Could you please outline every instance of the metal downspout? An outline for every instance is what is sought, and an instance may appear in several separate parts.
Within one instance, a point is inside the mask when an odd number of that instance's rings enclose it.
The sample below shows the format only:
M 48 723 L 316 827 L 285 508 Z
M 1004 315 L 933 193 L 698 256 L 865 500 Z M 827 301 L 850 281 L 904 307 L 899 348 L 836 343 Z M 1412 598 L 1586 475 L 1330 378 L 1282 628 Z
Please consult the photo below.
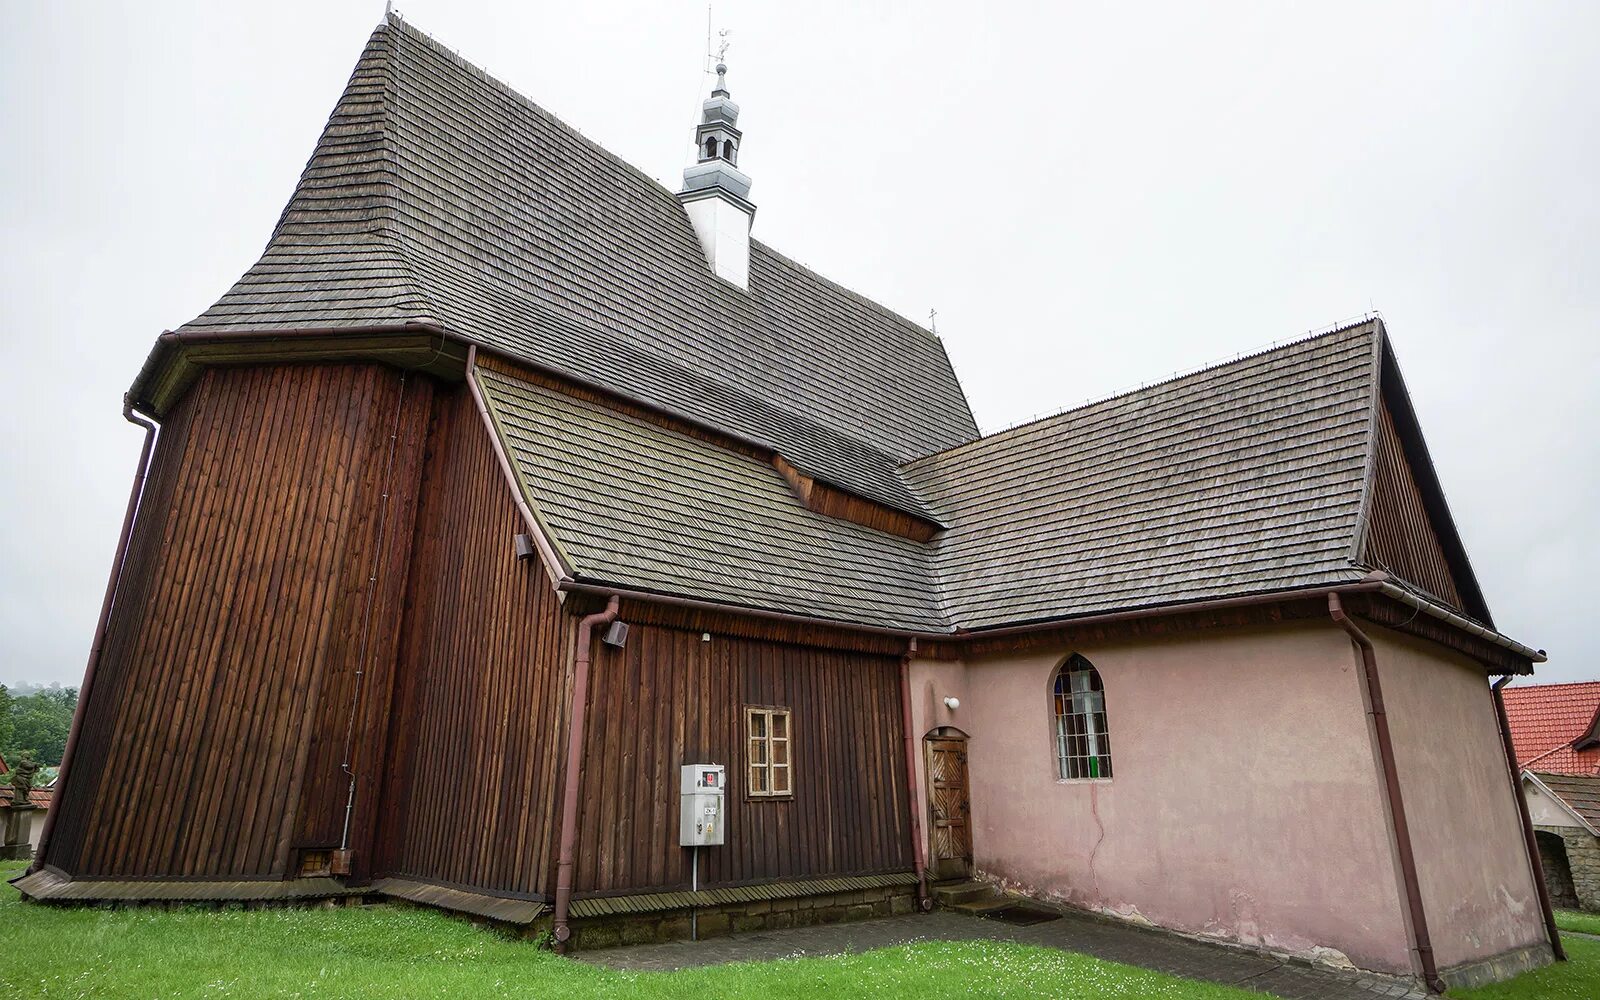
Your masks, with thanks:
M 1373 644 L 1363 631 L 1346 614 L 1337 593 L 1328 593 L 1328 605 L 1331 618 L 1348 634 L 1360 653 L 1378 752 L 1381 763 L 1392 828 L 1399 857 L 1404 891 L 1411 920 L 1415 947 L 1422 969 L 1422 978 L 1428 990 L 1443 994 L 1447 988 L 1439 976 L 1431 942 L 1399 780 L 1392 739 L 1383 699 Z
M 568 918 L 572 890 L 579 788 L 581 783 L 592 632 L 594 626 L 610 623 L 618 616 L 620 598 L 612 596 L 604 610 L 580 619 L 577 632 L 572 698 L 569 710 L 569 729 L 563 792 L 553 927 L 555 950 L 564 954 L 571 935 Z
M 1517 806 L 1531 872 L 1553 954 L 1558 961 L 1566 961 L 1567 957 L 1555 922 L 1552 903 L 1543 875 L 1543 870 L 1531 817 L 1521 785 L 1520 774 L 1502 693 L 1503 687 L 1513 678 L 1510 674 L 1493 683 L 1491 690 L 1512 789 Z
M 911 639 L 900 663 L 900 677 L 902 721 L 904 735 L 911 845 L 914 871 L 917 879 L 918 907 L 925 913 L 932 909 L 932 902 L 928 892 L 920 816 L 921 804 L 915 750 L 915 742 L 910 680 L 910 662 L 917 649 L 917 640 Z
M 126 558 L 132 532 L 147 476 L 157 425 L 132 411 L 130 398 L 125 394 L 123 412 L 124 419 L 144 428 L 145 434 L 114 558 L 92 642 L 85 671 L 58 772 L 57 786 L 63 789 L 76 746 L 95 678 Z M 61 809 L 58 797 L 47 810 L 38 848 L 28 870 L 30 874 L 42 866 Z

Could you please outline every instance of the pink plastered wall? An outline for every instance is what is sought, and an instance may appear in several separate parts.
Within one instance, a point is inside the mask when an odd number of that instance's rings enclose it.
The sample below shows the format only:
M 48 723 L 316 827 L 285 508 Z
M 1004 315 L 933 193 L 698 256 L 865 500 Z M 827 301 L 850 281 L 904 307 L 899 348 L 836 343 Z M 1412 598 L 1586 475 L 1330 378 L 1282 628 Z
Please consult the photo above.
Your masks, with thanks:
M 1040 894 L 1174 929 L 1384 971 L 1410 973 L 1412 964 L 1393 853 L 1357 670 L 1347 637 L 1329 625 L 1276 628 L 993 657 L 960 663 L 916 662 L 911 676 L 917 734 L 943 724 L 967 732 L 975 860 L 980 870 Z M 1049 693 L 1055 669 L 1074 650 L 1090 658 L 1104 681 L 1115 777 L 1108 781 L 1057 781 Z M 947 694 L 961 699 L 954 713 L 941 706 Z
M 1417 972 L 1356 651 L 1343 631 L 1315 623 L 944 662 L 914 661 L 911 676 L 916 733 L 948 725 L 968 734 L 974 852 L 979 871 L 1035 893 L 1132 919 L 1267 949 L 1396 973 Z M 1444 968 L 1542 941 L 1539 915 L 1483 669 L 1452 653 L 1372 626 L 1437 961 Z M 1057 781 L 1049 693 L 1054 672 L 1072 651 L 1090 658 L 1104 681 L 1114 767 L 1111 781 Z M 953 712 L 942 703 L 952 695 L 961 701 Z
M 1442 647 L 1374 626 L 1365 627 L 1375 646 L 1427 917 L 1438 964 L 1442 969 L 1545 941 L 1545 932 L 1488 683 L 1481 666 Z

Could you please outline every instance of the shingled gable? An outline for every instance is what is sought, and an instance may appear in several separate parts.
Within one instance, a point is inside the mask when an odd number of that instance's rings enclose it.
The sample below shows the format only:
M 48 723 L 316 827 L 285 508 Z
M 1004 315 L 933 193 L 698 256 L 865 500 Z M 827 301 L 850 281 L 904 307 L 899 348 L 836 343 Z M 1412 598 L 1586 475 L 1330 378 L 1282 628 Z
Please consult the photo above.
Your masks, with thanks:
M 934 543 L 945 605 L 955 621 L 974 629 L 1245 594 L 1353 583 L 1365 574 L 1353 563 L 1376 390 L 1378 327 L 1365 323 L 1029 423 L 912 463 L 904 471 L 938 517 L 953 526 Z
M 392 15 L 375 30 L 262 257 L 216 304 L 179 330 L 178 334 L 435 326 L 504 354 L 667 407 L 702 407 L 695 415 L 743 434 L 763 434 L 791 460 L 822 478 L 903 508 L 912 501 L 894 482 L 892 464 L 973 438 L 976 427 L 940 341 L 925 330 L 796 264 L 760 243 L 752 243 L 748 293 L 713 277 L 676 195 Z M 169 360 L 157 356 L 134 388 L 138 402 Z
M 1391 574 L 1394 585 L 1443 618 L 1458 612 L 1492 630 L 1491 622 L 1444 500 L 1382 322 L 1372 319 L 1030 423 L 910 463 L 901 470 L 935 517 L 952 526 L 935 541 L 934 566 L 944 608 L 956 629 L 967 631 L 1354 583 L 1381 569 Z M 1419 556 L 1415 563 L 1453 578 L 1460 600 L 1445 600 L 1413 576 L 1372 558 L 1374 517 L 1387 533 L 1439 551 L 1440 567 Z M 1385 443 L 1402 454 L 1388 456 L 1413 490 L 1404 496 L 1382 474 Z M 1514 642 L 1522 656 L 1543 657 Z

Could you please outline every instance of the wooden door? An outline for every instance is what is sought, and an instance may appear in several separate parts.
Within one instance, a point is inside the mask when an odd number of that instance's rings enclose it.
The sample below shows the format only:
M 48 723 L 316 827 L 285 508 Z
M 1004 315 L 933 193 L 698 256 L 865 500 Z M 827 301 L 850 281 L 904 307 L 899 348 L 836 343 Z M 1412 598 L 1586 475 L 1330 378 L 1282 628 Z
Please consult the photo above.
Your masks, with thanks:
M 930 737 L 926 742 L 931 824 L 930 849 L 930 872 L 934 879 L 964 878 L 971 875 L 972 857 L 967 772 L 967 756 L 964 738 Z

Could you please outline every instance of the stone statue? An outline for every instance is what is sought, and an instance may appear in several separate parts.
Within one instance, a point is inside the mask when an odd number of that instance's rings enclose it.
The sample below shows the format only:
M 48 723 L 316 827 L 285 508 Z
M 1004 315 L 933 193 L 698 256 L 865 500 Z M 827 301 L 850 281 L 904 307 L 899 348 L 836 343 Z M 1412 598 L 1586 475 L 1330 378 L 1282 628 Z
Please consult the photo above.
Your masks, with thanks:
M 33 786 L 34 778 L 40 767 L 29 755 L 23 755 L 15 764 L 10 775 L 10 782 L 12 789 L 12 805 L 17 806 L 29 805 L 29 794 Z

